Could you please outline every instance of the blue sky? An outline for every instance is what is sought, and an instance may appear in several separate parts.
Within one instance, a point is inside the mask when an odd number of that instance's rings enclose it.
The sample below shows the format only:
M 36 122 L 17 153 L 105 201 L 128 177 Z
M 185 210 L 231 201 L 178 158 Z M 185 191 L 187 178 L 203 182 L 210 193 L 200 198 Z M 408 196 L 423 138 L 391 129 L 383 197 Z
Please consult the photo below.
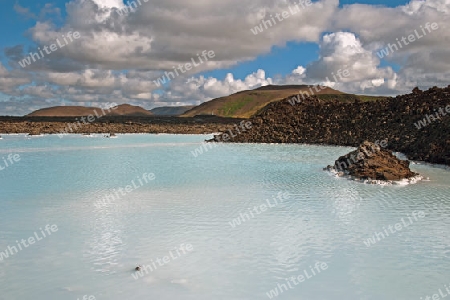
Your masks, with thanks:
M 277 12 L 287 11 L 287 5 L 297 1 L 289 0 L 275 4 L 267 4 L 264 0 L 249 1 L 225 0 L 220 2 L 207 0 L 200 6 L 190 3 L 183 3 L 178 7 L 168 5 L 161 0 L 151 0 L 122 18 L 116 11 L 124 7 L 121 0 L 24 0 L 12 1 L 0 0 L 1 55 L 0 114 L 8 113 L 17 114 L 33 109 L 56 104 L 97 105 L 113 97 L 119 102 L 137 104 L 148 108 L 165 105 L 197 104 L 227 94 L 268 84 L 319 84 L 329 77 L 330 72 L 347 67 L 353 70 L 351 78 L 328 84 L 346 92 L 395 95 L 406 91 L 413 86 L 445 85 L 448 74 L 423 54 L 425 49 L 443 56 L 445 29 L 448 23 L 448 3 L 443 0 L 380 1 L 320 0 L 313 1 L 313 5 L 256 35 L 252 35 L 250 29 Z M 382 58 L 376 56 L 378 50 L 427 23 L 436 21 L 441 31 L 432 32 L 420 42 Z M 216 55 L 214 59 L 160 87 L 155 86 L 153 82 L 179 63 L 189 62 L 201 49 L 214 50 Z M 80 39 L 24 68 L 17 63 L 28 56 L 29 49 L 48 46 L 67 32 L 80 32 Z M 423 72 L 425 80 L 416 79 L 417 70 Z M 155 14 L 155 10 L 171 12 L 163 16 Z

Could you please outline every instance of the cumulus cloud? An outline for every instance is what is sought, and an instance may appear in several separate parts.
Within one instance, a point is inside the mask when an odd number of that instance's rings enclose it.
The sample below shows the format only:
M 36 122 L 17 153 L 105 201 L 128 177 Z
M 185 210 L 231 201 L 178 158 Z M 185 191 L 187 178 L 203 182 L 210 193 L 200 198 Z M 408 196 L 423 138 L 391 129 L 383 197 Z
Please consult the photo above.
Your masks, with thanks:
M 338 5 L 338 0 L 321 0 L 306 8 L 290 18 L 288 22 L 284 22 L 255 37 L 250 28 L 273 15 L 288 10 L 289 2 L 281 3 L 264 0 L 231 0 L 218 2 L 211 0 L 201 1 L 180 1 L 154 0 L 143 2 L 131 14 L 120 11 L 125 6 L 118 0 L 74 0 L 67 4 L 67 22 L 62 28 L 57 28 L 53 24 L 40 22 L 30 30 L 34 40 L 41 45 L 51 43 L 67 31 L 79 31 L 82 38 L 61 50 L 65 59 L 71 59 L 91 68 L 157 70 L 169 70 L 174 66 L 189 61 L 203 50 L 213 50 L 217 54 L 213 60 L 198 67 L 197 72 L 228 67 L 242 61 L 252 59 L 258 55 L 269 52 L 274 45 L 282 45 L 288 41 L 317 41 L 324 30 L 328 27 L 330 20 Z
M 0 61 L 0 91 L 13 95 L 17 94 L 17 88 L 23 85 L 31 82 L 30 77 L 26 74 L 17 70 L 9 71 Z
M 262 86 L 273 84 L 273 79 L 267 78 L 264 70 L 260 69 L 255 72 L 246 76 L 245 80 L 235 79 L 232 73 L 228 73 L 223 80 L 212 77 L 198 76 L 200 77 L 192 77 L 187 80 L 177 80 L 173 82 L 167 92 L 158 98 L 158 101 L 163 102 L 173 102 L 178 103 L 183 101 L 183 99 L 188 99 L 192 101 L 191 104 L 199 104 L 208 100 L 232 94 L 240 91 L 252 89 Z
M 308 65 L 305 76 L 310 80 L 321 82 L 326 85 L 334 87 L 340 87 L 345 90 L 350 91 L 360 91 L 364 92 L 368 89 L 378 88 L 384 85 L 390 88 L 394 88 L 396 75 L 392 68 L 388 67 L 380 68 L 380 59 L 371 51 L 364 48 L 361 42 L 353 33 L 347 32 L 337 32 L 325 35 L 320 45 L 320 55 L 318 60 Z
M 61 16 L 61 14 L 60 9 L 55 7 L 50 3 L 45 4 L 43 8 L 41 9 L 39 14 L 34 14 L 34 13 L 30 11 L 30 9 L 26 7 L 22 7 L 18 2 L 16 2 L 13 7 L 13 8 L 16 12 L 22 16 L 27 19 L 42 20 L 43 20 L 49 17 L 53 17 L 59 20 Z
M 356 34 L 364 45 L 371 50 L 378 50 L 390 44 L 396 44 L 404 37 L 414 34 L 416 30 L 422 37 L 406 45 L 402 43 L 402 47 L 384 59 L 395 62 L 406 68 L 416 68 L 428 72 L 441 72 L 450 68 L 450 52 L 449 48 L 450 40 L 450 0 L 413 0 L 406 5 L 393 8 L 378 7 L 367 5 L 352 5 L 344 7 L 338 14 L 336 18 L 336 27 L 348 30 Z M 430 32 L 426 30 L 426 36 L 421 29 L 428 23 L 436 23 L 440 28 Z
M 339 0 L 318 0 L 284 20 L 256 35 L 250 29 L 289 10 L 298 0 L 273 1 L 269 0 L 188 1 L 168 0 L 149 0 L 127 14 L 120 10 L 126 8 L 122 0 L 73 0 L 66 4 L 66 16 L 62 23 L 54 20 L 61 12 L 48 4 L 38 14 L 16 3 L 15 9 L 19 14 L 37 21 L 28 32 L 35 45 L 28 50 L 22 45 L 11 45 L 3 51 L 9 62 L 0 66 L 0 91 L 4 94 L 0 112 L 11 111 L 14 103 L 19 103 L 18 113 L 30 109 L 60 102 L 92 105 L 104 102 L 131 103 L 149 108 L 164 104 L 198 104 L 213 98 L 269 84 L 324 84 L 347 92 L 377 94 L 394 94 L 408 91 L 417 86 L 447 85 L 450 78 L 450 0 L 412 0 L 406 5 L 391 8 L 381 6 L 354 4 L 339 8 Z M 270 52 L 274 46 L 283 46 L 290 41 L 318 43 L 319 47 L 318 58 L 311 62 L 296 68 L 290 74 L 278 75 L 268 78 L 264 70 L 256 70 L 242 79 L 236 79 L 231 72 L 222 79 L 196 75 L 205 71 L 227 68 Z M 17 61 L 29 52 L 53 43 L 69 32 L 80 32 L 81 37 L 22 70 Z M 161 88 L 152 82 L 175 66 L 189 62 L 204 50 L 213 50 L 216 56 Z M 382 58 L 376 52 L 423 27 L 427 22 L 439 24 L 439 29 Z M 336 80 L 332 75 L 347 68 L 350 76 Z M 400 66 L 395 71 L 382 61 Z

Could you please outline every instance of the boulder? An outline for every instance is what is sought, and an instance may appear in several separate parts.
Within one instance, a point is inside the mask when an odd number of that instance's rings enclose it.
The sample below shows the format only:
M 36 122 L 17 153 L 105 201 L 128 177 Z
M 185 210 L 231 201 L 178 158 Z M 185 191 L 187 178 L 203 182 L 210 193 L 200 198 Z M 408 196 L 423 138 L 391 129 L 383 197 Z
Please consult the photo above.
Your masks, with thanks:
M 410 163 L 408 160 L 401 160 L 394 155 L 391 151 L 383 149 L 377 144 L 365 141 L 356 150 L 338 158 L 335 162 L 334 166 L 329 166 L 325 169 L 335 171 L 341 175 L 348 175 L 358 179 L 367 180 L 398 181 L 404 179 L 409 179 L 419 175 L 411 171 L 409 167 Z

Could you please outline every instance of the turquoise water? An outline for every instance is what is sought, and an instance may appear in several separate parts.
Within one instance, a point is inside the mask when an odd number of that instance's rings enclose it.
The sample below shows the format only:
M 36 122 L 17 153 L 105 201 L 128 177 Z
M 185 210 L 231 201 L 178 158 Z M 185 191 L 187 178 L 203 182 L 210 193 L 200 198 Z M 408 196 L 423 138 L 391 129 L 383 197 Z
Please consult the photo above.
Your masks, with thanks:
M 421 164 L 414 164 L 412 169 L 431 179 L 407 186 L 385 186 L 367 185 L 333 177 L 321 169 L 352 148 L 299 145 L 219 145 L 196 157 L 192 153 L 206 137 L 201 135 L 119 135 L 117 139 L 74 135 L 65 137 L 49 136 L 27 138 L 23 135 L 6 135 L 0 142 L 0 166 L 4 167 L 9 154 L 19 154 L 19 160 L 0 171 L 0 255 L 21 240 L 36 236 L 41 239 L 0 260 L 0 299 L 80 299 L 84 296 L 99 299 L 269 299 L 267 293 L 291 277 L 307 273 L 311 277 L 296 285 L 292 283 L 275 299 L 419 299 L 436 293 L 450 284 L 450 171 L 446 168 Z M 408 226 L 367 246 L 367 239 L 391 225 L 401 222 L 402 217 Z M 135 266 L 152 264 L 157 267 L 135 280 Z M 310 269 L 323 263 L 328 267 L 313 277 Z M 249 209 L 264 204 L 267 210 L 252 214 Z M 47 224 L 57 226 L 57 230 L 49 235 L 45 228 Z M 273 200 L 280 192 L 288 195 L 282 202 Z M 424 212 L 424 218 L 413 219 L 412 213 Z M 105 196 L 116 193 L 116 198 L 104 201 Z M 239 226 L 232 221 L 243 215 Z M 153 172 L 154 180 L 147 179 Z

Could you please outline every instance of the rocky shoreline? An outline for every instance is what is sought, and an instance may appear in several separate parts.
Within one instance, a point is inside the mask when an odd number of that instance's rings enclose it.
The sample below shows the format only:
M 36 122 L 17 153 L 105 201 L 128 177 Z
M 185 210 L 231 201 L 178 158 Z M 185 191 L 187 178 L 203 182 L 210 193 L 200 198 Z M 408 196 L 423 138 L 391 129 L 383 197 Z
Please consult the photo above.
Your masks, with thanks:
M 181 134 L 208 134 L 226 131 L 242 120 L 241 119 L 229 118 L 224 118 L 212 116 L 201 116 L 188 118 L 170 117 L 110 117 L 106 116 L 91 122 L 77 126 L 77 118 L 69 117 L 0 117 L 0 134 L 13 134 L 24 133 L 33 135 L 69 133 L 79 134 L 110 133 L 158 133 Z
M 225 118 L 213 116 L 179 117 L 144 117 L 106 116 L 68 131 L 68 126 L 77 122 L 77 118 L 69 117 L 0 117 L 0 134 L 17 133 L 28 133 L 32 135 L 68 133 L 84 134 L 97 133 L 158 133 L 181 134 L 208 134 L 233 130 L 244 120 L 253 126 L 249 129 L 223 139 L 220 134 L 211 141 L 224 142 L 253 143 L 299 143 L 348 146 L 357 147 L 365 140 L 373 142 L 380 140 L 386 141 L 388 150 L 402 152 L 411 160 L 422 161 L 450 166 L 450 86 L 446 88 L 433 87 L 425 92 L 415 88 L 412 93 L 382 100 L 363 102 L 356 100 L 352 103 L 344 103 L 337 99 L 322 100 L 314 96 L 290 102 L 291 97 L 269 104 L 250 119 Z
M 366 102 L 343 103 L 337 100 L 324 101 L 314 96 L 303 99 L 298 104 L 292 105 L 288 102 L 291 97 L 271 103 L 265 107 L 256 115 L 250 119 L 253 125 L 252 129 L 232 138 L 227 142 L 250 143 L 299 143 L 336 145 L 357 147 L 365 140 L 373 142 L 384 139 L 387 143 L 387 149 L 404 153 L 411 160 L 423 161 L 431 163 L 450 165 L 450 86 L 443 88 L 434 87 L 426 91 L 421 91 L 416 88 L 412 93 L 382 100 Z M 211 141 L 221 141 L 221 137 L 217 136 Z

